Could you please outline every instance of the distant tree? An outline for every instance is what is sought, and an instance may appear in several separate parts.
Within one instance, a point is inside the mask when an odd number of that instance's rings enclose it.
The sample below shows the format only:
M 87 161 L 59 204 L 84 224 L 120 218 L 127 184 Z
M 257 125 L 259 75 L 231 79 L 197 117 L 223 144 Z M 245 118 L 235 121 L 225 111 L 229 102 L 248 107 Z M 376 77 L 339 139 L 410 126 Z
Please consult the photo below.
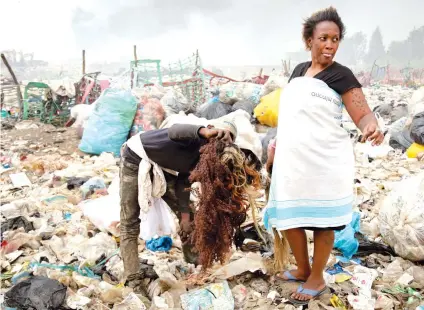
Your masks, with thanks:
M 385 47 L 384 46 L 381 32 L 379 27 L 377 27 L 373 33 L 370 39 L 368 52 L 366 58 L 367 63 L 372 63 L 376 60 L 386 55 Z
M 361 32 L 356 32 L 351 36 L 347 37 L 342 41 L 338 52 L 337 53 L 337 60 L 342 63 L 348 65 L 354 65 L 363 60 L 366 54 L 367 40 L 366 35 Z
M 421 27 L 413 30 L 412 30 L 409 35 L 407 39 L 407 40 L 409 47 L 408 51 L 411 58 L 412 59 L 420 59 L 424 57 L 424 26 Z
M 396 63 L 397 64 L 404 64 L 406 60 L 405 45 L 404 41 L 392 41 L 389 46 L 388 50 L 388 54 L 392 60 L 393 59 Z
M 397 64 L 404 66 L 411 63 L 422 63 L 424 60 L 424 26 L 416 29 L 415 28 L 411 31 L 406 39 L 402 41 L 394 41 L 389 45 L 388 54 Z

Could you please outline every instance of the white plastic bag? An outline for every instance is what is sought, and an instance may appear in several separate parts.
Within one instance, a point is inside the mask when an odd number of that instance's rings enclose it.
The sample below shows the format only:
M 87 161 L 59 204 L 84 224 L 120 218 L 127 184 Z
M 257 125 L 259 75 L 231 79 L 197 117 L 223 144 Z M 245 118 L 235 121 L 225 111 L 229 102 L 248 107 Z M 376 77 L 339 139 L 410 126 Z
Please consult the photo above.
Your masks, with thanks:
M 184 95 L 176 90 L 172 89 L 169 89 L 161 99 L 160 101 L 165 111 L 166 117 L 170 116 L 171 115 L 177 114 L 181 111 L 187 112 L 191 109 L 191 104 Z
M 109 232 L 116 236 L 120 235 L 119 225 L 120 218 L 119 176 L 116 176 L 109 187 L 108 190 L 109 195 L 81 202 L 79 206 L 87 218 L 99 229 L 104 232 Z M 140 228 L 140 239 L 149 240 L 154 236 L 171 235 L 177 231 L 172 212 L 164 200 L 158 197 L 146 215 L 141 212 L 140 217 L 141 221 Z
M 94 199 L 81 202 L 79 206 L 83 212 L 84 215 L 100 230 L 104 232 L 109 232 L 115 236 L 120 236 L 120 231 L 118 225 L 120 221 L 120 200 L 119 195 L 108 195 Z
M 140 238 L 144 240 L 149 240 L 157 236 L 172 235 L 176 233 L 176 227 L 175 223 L 174 218 L 169 207 L 163 199 L 159 198 L 155 198 L 152 206 L 146 214 L 141 214 L 140 234 Z
M 288 82 L 288 78 L 284 76 L 280 75 L 271 75 L 268 79 L 266 83 L 264 84 L 262 96 L 264 96 L 274 91 L 279 88 L 283 88 Z
M 379 213 L 380 227 L 380 232 L 383 238 L 395 251 L 399 256 L 412 261 L 419 261 L 424 260 L 424 171 L 419 174 L 401 181 L 388 195 L 382 202 Z

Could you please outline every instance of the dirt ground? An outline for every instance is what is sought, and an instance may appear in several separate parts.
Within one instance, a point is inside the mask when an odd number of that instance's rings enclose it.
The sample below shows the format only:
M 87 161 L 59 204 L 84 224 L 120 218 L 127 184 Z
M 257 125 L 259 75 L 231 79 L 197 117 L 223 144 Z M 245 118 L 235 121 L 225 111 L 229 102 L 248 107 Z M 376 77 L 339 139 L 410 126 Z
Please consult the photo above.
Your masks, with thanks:
M 38 156 L 44 155 L 47 153 L 52 153 L 59 152 L 60 155 L 67 155 L 75 152 L 81 155 L 85 155 L 77 149 L 80 140 L 78 136 L 75 128 L 55 127 L 52 125 L 44 124 L 34 121 L 23 121 L 18 124 L 18 128 L 15 128 L 12 123 L 8 126 L 2 126 L 0 144 L 2 152 L 20 152 L 28 154 L 32 154 Z

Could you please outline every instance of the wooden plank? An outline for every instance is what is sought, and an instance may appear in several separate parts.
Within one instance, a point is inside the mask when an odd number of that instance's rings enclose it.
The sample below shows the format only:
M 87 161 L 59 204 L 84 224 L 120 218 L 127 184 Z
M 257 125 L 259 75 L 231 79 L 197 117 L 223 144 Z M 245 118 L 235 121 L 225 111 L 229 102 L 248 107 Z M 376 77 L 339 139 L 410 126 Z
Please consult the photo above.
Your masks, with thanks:
M 1 58 L 3 62 L 7 68 L 14 82 L 17 86 L 17 94 L 19 102 L 20 114 L 22 117 L 23 109 L 23 99 L 19 83 L 13 71 L 6 58 L 4 54 L 2 52 L 1 57 Z
M 138 46 L 134 45 L 133 50 L 134 56 L 135 66 L 137 67 L 138 60 L 137 55 L 137 47 Z
M 86 73 L 86 61 L 85 54 L 85 50 L 83 50 L 82 53 L 82 74 L 85 75 Z

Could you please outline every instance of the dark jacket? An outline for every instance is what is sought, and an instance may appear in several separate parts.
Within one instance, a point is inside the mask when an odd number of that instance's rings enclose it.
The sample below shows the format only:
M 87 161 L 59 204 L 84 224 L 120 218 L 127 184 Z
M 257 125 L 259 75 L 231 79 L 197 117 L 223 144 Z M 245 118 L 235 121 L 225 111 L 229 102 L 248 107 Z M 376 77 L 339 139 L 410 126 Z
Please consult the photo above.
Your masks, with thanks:
M 149 159 L 156 163 L 161 167 L 173 170 L 183 174 L 188 174 L 196 165 L 200 157 L 199 149 L 207 141 L 198 135 L 198 131 L 205 126 L 182 124 L 176 124 L 168 128 L 149 131 L 140 135 L 140 139 L 144 149 Z M 139 165 L 141 158 L 129 148 L 126 147 L 123 154 L 125 160 L 134 164 Z

